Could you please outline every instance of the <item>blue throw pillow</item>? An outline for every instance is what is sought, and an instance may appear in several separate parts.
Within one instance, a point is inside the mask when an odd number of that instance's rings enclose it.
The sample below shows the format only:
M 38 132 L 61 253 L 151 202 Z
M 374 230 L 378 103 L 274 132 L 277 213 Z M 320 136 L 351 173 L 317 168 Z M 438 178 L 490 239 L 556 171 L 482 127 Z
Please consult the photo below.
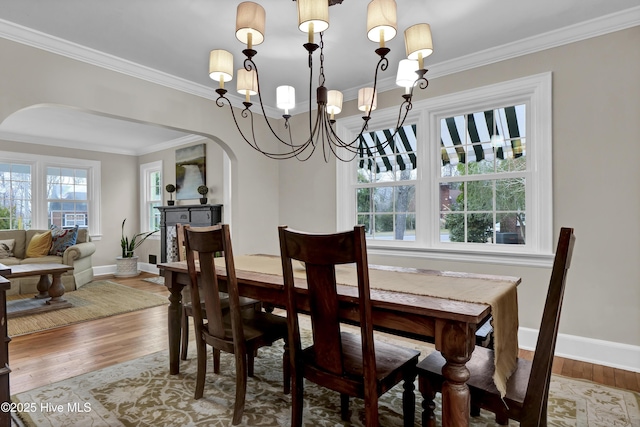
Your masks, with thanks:
M 62 256 L 64 252 L 67 248 L 76 244 L 78 231 L 78 226 L 71 228 L 64 229 L 54 225 L 51 226 L 52 238 L 52 245 L 49 254 L 54 255 Z

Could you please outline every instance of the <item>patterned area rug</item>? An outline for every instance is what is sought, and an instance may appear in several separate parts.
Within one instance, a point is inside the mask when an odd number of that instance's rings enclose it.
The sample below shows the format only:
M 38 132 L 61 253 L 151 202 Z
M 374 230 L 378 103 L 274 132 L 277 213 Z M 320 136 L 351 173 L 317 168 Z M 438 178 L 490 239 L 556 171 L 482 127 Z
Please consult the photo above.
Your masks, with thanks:
M 192 344 L 188 360 L 181 362 L 181 374 L 173 376 L 168 374 L 168 353 L 162 352 L 12 396 L 14 402 L 22 402 L 24 410 L 20 414 L 26 426 L 195 426 L 230 426 L 235 384 L 232 356 L 222 353 L 221 375 L 213 375 L 210 356 L 204 396 L 201 400 L 193 400 L 196 367 L 195 354 Z M 639 394 L 582 381 L 553 376 L 549 404 L 549 426 L 640 426 Z M 282 346 L 281 342 L 269 348 L 263 348 L 256 359 L 255 376 L 248 381 L 247 396 L 242 425 L 251 426 L 290 426 L 290 397 L 282 393 L 281 362 Z M 304 426 L 340 426 L 339 394 L 306 382 L 305 390 Z M 387 427 L 402 426 L 401 386 L 397 386 L 380 399 L 380 424 Z M 363 426 L 364 415 L 362 400 L 351 399 L 351 426 Z M 472 418 L 472 426 L 495 426 L 493 415 L 483 411 L 480 417 Z M 420 425 L 421 399 L 416 392 L 416 425 Z M 423 355 L 432 350 L 422 347 Z

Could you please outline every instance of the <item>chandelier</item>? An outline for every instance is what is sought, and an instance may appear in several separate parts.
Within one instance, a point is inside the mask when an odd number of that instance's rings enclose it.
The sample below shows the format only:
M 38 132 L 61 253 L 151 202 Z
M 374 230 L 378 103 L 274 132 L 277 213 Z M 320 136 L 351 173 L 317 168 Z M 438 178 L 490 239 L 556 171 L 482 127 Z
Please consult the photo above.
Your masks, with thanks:
M 229 106 L 235 124 L 241 136 L 252 148 L 272 159 L 287 159 L 295 157 L 302 161 L 308 160 L 318 147 L 322 146 L 324 160 L 328 162 L 331 152 L 340 161 L 351 161 L 363 148 L 362 136 L 367 130 L 372 111 L 376 110 L 378 72 L 387 70 L 389 63 L 387 56 L 391 50 L 384 44 L 394 38 L 397 31 L 395 0 L 372 0 L 367 6 L 367 38 L 380 46 L 374 51 L 379 57 L 375 70 L 373 86 L 358 89 L 358 109 L 364 112 L 362 126 L 357 136 L 352 141 L 345 141 L 338 136 L 335 130 L 335 115 L 342 111 L 343 94 L 337 90 L 328 90 L 325 86 L 323 32 L 329 28 L 329 6 L 338 3 L 343 0 L 297 0 L 299 30 L 308 34 L 308 41 L 303 45 L 308 55 L 309 77 L 309 103 L 308 120 L 309 132 L 305 141 L 293 141 L 289 110 L 295 106 L 295 89 L 290 86 L 279 86 L 276 91 L 277 107 L 284 110 L 284 135 L 278 135 L 267 117 L 263 103 L 258 68 L 254 61 L 257 51 L 253 47 L 264 42 L 265 26 L 265 9 L 255 2 L 243 2 L 238 5 L 236 19 L 236 38 L 247 47 L 243 50 L 245 66 L 237 71 L 237 92 L 246 96 L 239 116 L 250 123 L 244 131 L 226 94 L 225 84 L 233 79 L 233 56 L 229 51 L 217 49 L 210 52 L 209 74 L 212 79 L 219 82 L 216 103 L 219 107 Z M 406 88 L 402 98 L 394 130 L 386 141 L 380 141 L 376 148 L 381 153 L 394 139 L 412 107 L 413 90 L 416 86 L 424 90 L 428 85 L 423 60 L 433 52 L 431 33 L 429 24 L 420 23 L 407 28 L 404 33 L 407 59 L 400 61 L 396 83 Z M 278 152 L 268 151 L 262 148 L 256 138 L 251 98 L 258 94 L 259 106 L 270 133 L 282 144 Z M 313 65 L 313 53 L 319 49 L 319 74 L 316 96 L 317 107 L 314 120 L 312 111 Z M 319 33 L 319 44 L 314 43 L 315 33 Z

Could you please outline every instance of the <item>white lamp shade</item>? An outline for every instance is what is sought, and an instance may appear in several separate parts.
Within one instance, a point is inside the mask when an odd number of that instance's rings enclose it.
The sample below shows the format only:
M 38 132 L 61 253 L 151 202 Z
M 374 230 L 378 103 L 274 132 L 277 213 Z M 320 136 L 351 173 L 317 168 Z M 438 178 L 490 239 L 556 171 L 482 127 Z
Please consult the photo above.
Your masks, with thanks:
M 216 81 L 221 81 L 228 82 L 232 80 L 233 76 L 233 55 L 229 52 L 225 50 L 213 50 L 210 52 L 209 73 L 210 78 Z
M 313 32 L 316 33 L 324 31 L 329 27 L 329 6 L 327 0 L 297 0 L 299 29 L 308 34 L 310 24 L 313 24 Z
M 257 79 L 257 75 L 255 70 L 248 71 L 244 68 L 240 68 L 237 73 L 238 78 L 237 81 L 237 92 L 246 96 L 247 92 L 249 96 L 257 94 L 258 88 Z
M 236 25 L 236 36 L 239 41 L 248 45 L 256 45 L 261 44 L 264 40 L 266 14 L 264 8 L 259 4 L 252 2 L 242 2 L 237 6 Z M 249 43 L 250 36 L 251 38 Z
M 377 95 L 372 87 L 363 88 L 359 89 L 358 94 L 358 109 L 361 111 L 372 111 L 376 109 L 377 105 Z
M 278 86 L 276 90 L 277 102 L 277 108 L 282 109 L 286 111 L 295 107 L 295 88 L 291 86 L 282 85 L 284 86 Z
M 327 105 L 326 109 L 329 114 L 338 114 L 342 111 L 343 95 L 340 91 L 334 90 L 329 90 L 327 94 Z
M 405 42 L 407 57 L 409 59 L 419 59 L 420 55 L 425 58 L 433 53 L 433 45 L 430 27 L 430 24 L 417 24 L 410 27 L 405 30 Z
M 396 79 L 396 85 L 403 87 L 412 87 L 419 76 L 415 73 L 418 69 L 418 61 L 409 59 L 404 59 L 399 62 L 397 74 Z
M 388 41 L 394 38 L 397 32 L 397 8 L 395 0 L 372 0 L 369 4 L 367 10 L 367 38 L 373 42 Z

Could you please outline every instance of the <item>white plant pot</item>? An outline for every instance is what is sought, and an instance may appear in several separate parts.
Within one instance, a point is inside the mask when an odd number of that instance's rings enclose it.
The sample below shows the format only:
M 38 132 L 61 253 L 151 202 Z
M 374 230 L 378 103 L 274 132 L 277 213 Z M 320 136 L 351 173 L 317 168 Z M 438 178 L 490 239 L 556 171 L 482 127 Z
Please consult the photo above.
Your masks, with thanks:
M 138 269 L 138 256 L 131 257 L 126 257 L 128 258 L 118 257 L 116 259 L 116 268 L 115 277 L 133 277 L 137 276 L 141 273 Z

